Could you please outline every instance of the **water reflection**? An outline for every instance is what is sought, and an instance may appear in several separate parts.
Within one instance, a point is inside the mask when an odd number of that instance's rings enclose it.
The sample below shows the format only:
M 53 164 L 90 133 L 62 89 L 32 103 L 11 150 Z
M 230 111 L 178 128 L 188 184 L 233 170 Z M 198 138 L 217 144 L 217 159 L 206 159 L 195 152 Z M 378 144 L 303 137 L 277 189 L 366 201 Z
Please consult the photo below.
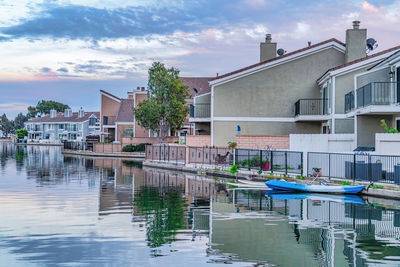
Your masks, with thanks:
M 295 194 L 272 194 L 261 191 L 231 190 L 223 182 L 210 177 L 143 167 L 137 162 L 107 158 L 91 158 L 63 156 L 59 147 L 14 146 L 10 144 L 0 144 L 1 175 L 0 180 L 0 263 L 10 266 L 75 265 L 92 266 L 111 265 L 160 266 L 215 265 L 230 263 L 236 265 L 321 266 L 337 266 L 400 265 L 400 219 L 399 202 L 374 198 L 364 198 L 335 195 Z

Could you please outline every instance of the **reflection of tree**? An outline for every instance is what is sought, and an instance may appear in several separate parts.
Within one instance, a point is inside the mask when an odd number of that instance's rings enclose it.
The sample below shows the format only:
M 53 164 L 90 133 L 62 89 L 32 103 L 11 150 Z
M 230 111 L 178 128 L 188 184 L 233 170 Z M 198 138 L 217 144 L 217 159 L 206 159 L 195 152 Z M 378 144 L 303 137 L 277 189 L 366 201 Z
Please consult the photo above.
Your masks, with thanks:
M 24 161 L 25 154 L 24 149 L 24 147 L 18 146 L 16 152 L 16 162 L 19 163 L 23 163 Z
M 389 244 L 384 241 L 377 240 L 376 241 L 375 236 L 371 235 L 372 236 L 361 236 L 363 237 L 358 236 L 357 239 L 357 244 L 358 242 L 357 248 L 359 248 L 363 251 L 368 252 L 371 259 L 378 260 L 384 260 L 385 258 L 396 257 L 400 255 L 400 249 L 398 246 Z
M 145 215 L 147 226 L 147 235 L 148 245 L 151 247 L 158 247 L 162 245 L 173 241 L 177 230 L 185 228 L 185 218 L 184 214 L 187 204 L 182 197 L 182 192 L 177 190 L 170 190 L 162 195 L 156 187 L 141 187 L 135 194 L 134 202 L 137 209 L 137 212 Z

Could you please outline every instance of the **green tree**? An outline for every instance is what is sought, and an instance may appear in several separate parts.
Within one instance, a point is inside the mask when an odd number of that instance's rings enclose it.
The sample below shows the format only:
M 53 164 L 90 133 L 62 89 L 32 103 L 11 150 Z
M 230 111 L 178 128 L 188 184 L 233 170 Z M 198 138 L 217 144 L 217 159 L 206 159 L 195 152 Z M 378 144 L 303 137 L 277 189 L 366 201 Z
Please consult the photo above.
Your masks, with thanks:
M 29 118 L 33 118 L 37 116 L 38 115 L 42 115 L 49 114 L 50 110 L 54 109 L 58 112 L 62 112 L 66 109 L 70 108 L 69 106 L 55 101 L 49 100 L 40 100 L 36 106 L 29 106 L 28 108 L 28 112 L 27 117 Z
M 389 128 L 389 127 L 384 119 L 383 119 L 379 122 L 381 122 L 381 126 L 384 128 L 384 132 L 387 133 L 398 133 L 400 132 L 396 129 L 392 127 Z
M 161 62 L 154 62 L 152 66 L 149 70 L 148 91 L 148 99 L 139 103 L 136 109 L 134 109 L 135 118 L 140 126 L 147 128 L 159 133 L 162 143 L 168 134 L 169 129 L 172 133 L 181 129 L 186 118 L 189 112 L 189 108 L 186 104 L 185 99 L 189 97 L 188 89 L 179 78 L 179 70 L 172 67 L 167 69 Z
M 28 120 L 27 116 L 26 116 L 21 113 L 19 113 L 15 118 L 13 121 L 13 126 L 14 130 L 15 130 L 19 129 L 24 128 L 24 123 Z
M 28 136 L 28 131 L 26 130 L 27 129 L 21 128 L 17 130 L 16 129 L 16 134 L 18 139 L 22 139 L 26 136 Z
M 0 129 L 3 133 L 4 136 L 7 136 L 12 132 L 13 128 L 12 122 L 10 122 L 6 115 L 7 114 L 3 114 L 0 118 Z

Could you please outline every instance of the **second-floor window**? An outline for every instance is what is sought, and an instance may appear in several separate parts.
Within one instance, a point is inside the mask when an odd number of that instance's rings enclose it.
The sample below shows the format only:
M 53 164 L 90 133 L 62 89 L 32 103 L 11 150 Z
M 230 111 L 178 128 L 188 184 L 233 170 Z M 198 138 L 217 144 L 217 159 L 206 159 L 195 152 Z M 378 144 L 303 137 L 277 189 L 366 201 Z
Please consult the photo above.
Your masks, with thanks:
M 91 126 L 95 126 L 96 125 L 97 119 L 93 117 L 89 119 L 89 125 Z
M 103 116 L 103 123 L 104 125 L 108 125 L 108 116 Z

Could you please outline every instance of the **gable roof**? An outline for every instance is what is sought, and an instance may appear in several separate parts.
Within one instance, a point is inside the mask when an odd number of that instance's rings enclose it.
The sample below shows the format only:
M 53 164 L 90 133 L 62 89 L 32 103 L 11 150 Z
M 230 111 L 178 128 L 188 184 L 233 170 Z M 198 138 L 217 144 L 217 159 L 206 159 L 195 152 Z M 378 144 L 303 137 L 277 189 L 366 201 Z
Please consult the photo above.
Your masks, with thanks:
M 285 54 L 281 56 L 275 57 L 275 58 L 260 62 L 240 69 L 226 74 L 224 74 L 215 78 L 210 81 L 213 83 L 218 80 L 221 79 L 249 70 L 250 70 L 257 67 L 283 59 L 288 58 L 297 54 L 311 50 L 330 43 L 335 43 L 340 46 L 344 49 L 345 45 L 344 43 L 334 38 L 332 38 L 322 42 L 297 50 Z
M 110 93 L 100 89 L 100 93 L 111 98 L 114 98 L 114 100 L 118 101 L 122 100 L 120 98 Z
M 359 59 L 354 60 L 338 66 L 332 68 L 327 70 L 317 81 L 318 82 L 325 80 L 327 76 L 326 75 L 331 72 L 340 70 L 347 67 L 351 66 L 355 64 L 363 62 L 368 63 L 367 60 L 374 59 L 379 60 L 378 56 L 382 56 L 388 53 L 394 52 L 398 50 L 400 50 L 400 45 L 379 52 Z M 371 64 L 375 62 L 373 62 L 369 62 L 370 65 Z M 359 67 L 366 67 L 363 65 Z M 377 65 L 381 63 L 379 61 L 379 63 Z M 392 55 L 388 56 L 391 57 Z M 383 59 L 384 60 L 387 58 Z M 372 68 L 375 66 L 371 67 Z
M 118 112 L 115 122 L 133 122 L 134 115 L 133 112 L 134 99 L 121 99 L 121 101 Z
M 400 50 L 398 51 L 397 51 L 387 57 L 376 64 L 368 69 L 369 70 L 373 69 L 386 63 L 387 62 L 389 62 L 394 58 L 398 57 L 400 54 Z
M 197 94 L 193 91 L 195 87 L 198 91 L 197 95 L 200 95 L 211 92 L 211 88 L 208 82 L 216 78 L 214 77 L 180 77 L 184 84 L 189 87 L 188 89 L 191 96 L 193 97 Z
M 47 123 L 68 122 L 83 122 L 89 119 L 91 115 L 95 115 L 99 120 L 100 116 L 100 112 L 85 112 L 84 116 L 80 118 L 78 118 L 78 112 L 73 112 L 71 117 L 66 117 L 64 116 L 64 112 L 58 112 L 54 118 L 50 118 L 50 114 L 48 114 L 42 117 L 36 118 L 32 118 L 27 121 L 29 123 Z
M 365 57 L 352 61 L 349 62 L 333 68 L 332 68 L 327 71 L 332 71 L 340 69 L 350 65 L 370 59 L 390 52 L 395 51 L 400 49 L 400 46 L 396 46 L 391 48 L 390 48 L 374 54 L 373 55 L 369 55 Z

